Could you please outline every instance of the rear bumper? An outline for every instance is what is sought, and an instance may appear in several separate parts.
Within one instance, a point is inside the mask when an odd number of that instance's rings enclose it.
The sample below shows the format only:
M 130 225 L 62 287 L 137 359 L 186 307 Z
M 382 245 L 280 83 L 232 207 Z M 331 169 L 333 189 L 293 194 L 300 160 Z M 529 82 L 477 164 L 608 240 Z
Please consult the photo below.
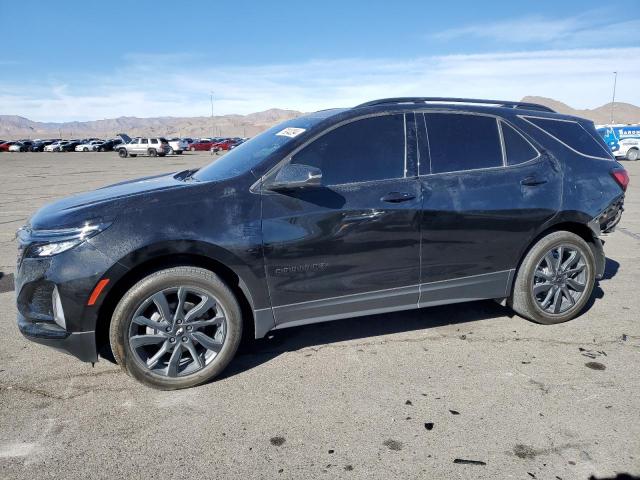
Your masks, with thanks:
M 18 328 L 24 337 L 36 343 L 42 344 L 71 355 L 85 362 L 97 362 L 98 358 L 94 331 L 78 332 L 68 332 L 57 325 L 53 322 L 31 322 L 25 319 L 22 315 L 18 314 Z

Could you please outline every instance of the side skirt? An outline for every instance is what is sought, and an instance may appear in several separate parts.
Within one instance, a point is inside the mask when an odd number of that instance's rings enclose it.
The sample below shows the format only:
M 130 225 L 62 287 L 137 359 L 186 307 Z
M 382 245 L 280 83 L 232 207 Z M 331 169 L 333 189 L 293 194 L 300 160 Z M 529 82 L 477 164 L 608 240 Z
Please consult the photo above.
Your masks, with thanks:
M 355 317 L 441 305 L 488 299 L 502 299 L 509 295 L 515 270 L 507 270 L 442 281 L 419 284 L 410 286 L 303 302 L 254 311 L 256 338 L 262 338 L 271 330 Z

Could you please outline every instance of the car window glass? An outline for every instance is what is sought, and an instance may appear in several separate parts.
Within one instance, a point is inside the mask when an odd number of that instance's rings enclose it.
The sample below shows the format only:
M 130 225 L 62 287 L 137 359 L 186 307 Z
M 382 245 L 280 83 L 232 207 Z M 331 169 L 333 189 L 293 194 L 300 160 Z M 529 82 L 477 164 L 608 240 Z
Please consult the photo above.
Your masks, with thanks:
M 405 176 L 405 131 L 404 114 L 391 114 L 357 120 L 336 128 L 318 138 L 295 155 L 291 163 L 308 165 L 319 168 L 322 172 L 324 186 L 387 179 L 401 178 Z
M 493 117 L 481 115 L 468 114 L 426 113 L 425 117 L 429 146 L 431 166 L 431 173 L 443 173 L 503 166 L 501 142 L 499 137 L 497 120 Z
M 146 139 L 141 139 L 141 143 L 144 144 L 148 144 L 148 139 L 144 138 Z
M 155 139 L 151 139 L 151 143 L 154 144 L 158 144 L 158 140 L 154 138 Z
M 514 165 L 526 162 L 538 156 L 537 150 L 518 132 L 512 127 L 504 122 L 500 122 L 505 150 L 506 157 L 508 165 Z
M 543 118 L 525 117 L 523 118 L 533 124 L 546 133 L 570 148 L 579 153 L 584 155 L 607 159 L 610 159 L 610 152 L 585 130 L 578 122 Z

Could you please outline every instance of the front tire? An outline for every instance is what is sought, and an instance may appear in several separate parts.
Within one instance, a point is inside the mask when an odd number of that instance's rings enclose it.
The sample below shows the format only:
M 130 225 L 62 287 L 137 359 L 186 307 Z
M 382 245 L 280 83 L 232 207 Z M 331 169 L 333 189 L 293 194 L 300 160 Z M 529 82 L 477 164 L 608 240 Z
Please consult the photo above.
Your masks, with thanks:
M 140 382 L 154 388 L 166 390 L 186 388 L 202 384 L 219 375 L 233 358 L 238 348 L 242 335 L 242 319 L 239 304 L 230 289 L 212 272 L 201 268 L 183 266 L 162 270 L 152 274 L 135 284 L 122 298 L 115 309 L 110 327 L 110 342 L 116 360 L 121 367 Z
M 88 152 L 89 150 L 86 146 L 84 149 L 83 147 L 83 152 Z
M 553 324 L 565 322 L 574 318 L 580 314 L 589 300 L 595 284 L 596 263 L 594 255 L 588 244 L 579 236 L 567 231 L 558 231 L 549 234 L 538 241 L 526 255 L 518 271 L 511 296 L 508 300 L 509 306 L 522 317 L 543 324 Z
M 637 161 L 640 157 L 640 151 L 634 148 L 629 150 L 626 155 L 626 159 L 630 161 Z

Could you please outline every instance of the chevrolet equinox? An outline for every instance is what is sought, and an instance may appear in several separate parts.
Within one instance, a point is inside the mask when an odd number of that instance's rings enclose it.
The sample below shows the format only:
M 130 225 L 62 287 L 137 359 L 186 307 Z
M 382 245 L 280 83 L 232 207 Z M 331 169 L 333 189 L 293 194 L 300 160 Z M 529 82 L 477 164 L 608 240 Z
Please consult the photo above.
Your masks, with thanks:
M 99 352 L 111 352 L 121 367 L 143 384 L 162 389 L 178 389 L 203 383 L 221 373 L 235 355 L 242 337 L 263 338 L 270 330 L 357 316 L 484 299 L 502 301 L 521 316 L 544 325 L 568 321 L 581 313 L 606 265 L 600 234 L 610 232 L 620 220 L 628 177 L 590 121 L 557 113 L 546 107 L 530 103 L 429 97 L 384 99 L 345 109 L 332 109 L 304 115 L 271 128 L 203 168 L 127 181 L 61 200 L 41 208 L 18 233 L 19 251 L 16 291 L 19 329 L 28 339 L 65 351 L 86 362 L 97 362 Z

